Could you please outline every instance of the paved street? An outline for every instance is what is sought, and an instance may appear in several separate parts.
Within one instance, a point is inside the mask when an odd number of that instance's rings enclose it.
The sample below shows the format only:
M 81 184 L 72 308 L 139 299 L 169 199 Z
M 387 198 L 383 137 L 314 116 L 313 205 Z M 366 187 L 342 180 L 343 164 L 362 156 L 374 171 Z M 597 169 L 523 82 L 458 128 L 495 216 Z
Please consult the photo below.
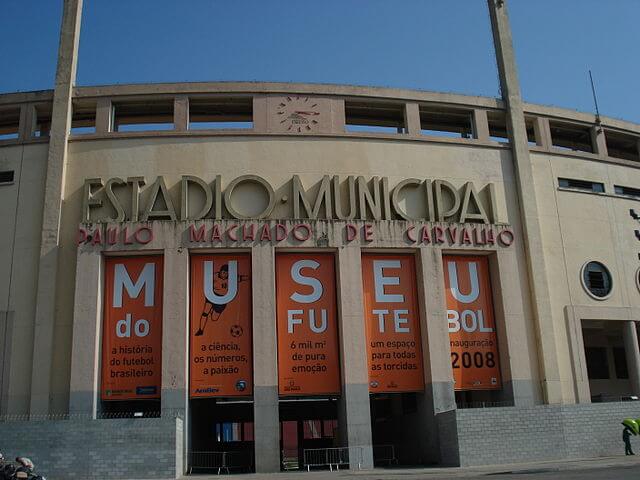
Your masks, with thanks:
M 305 472 L 290 472 L 274 474 L 232 475 L 193 475 L 184 479 L 201 480 L 210 480 L 224 478 L 236 480 L 398 480 L 432 480 L 456 478 L 494 480 L 527 480 L 546 479 L 579 480 L 613 479 L 617 480 L 636 479 L 640 478 L 640 455 L 635 457 L 626 457 L 622 456 L 559 462 L 546 462 L 501 466 L 454 468 L 400 469 L 378 469 L 374 471 L 347 471 L 331 472 L 327 471 Z

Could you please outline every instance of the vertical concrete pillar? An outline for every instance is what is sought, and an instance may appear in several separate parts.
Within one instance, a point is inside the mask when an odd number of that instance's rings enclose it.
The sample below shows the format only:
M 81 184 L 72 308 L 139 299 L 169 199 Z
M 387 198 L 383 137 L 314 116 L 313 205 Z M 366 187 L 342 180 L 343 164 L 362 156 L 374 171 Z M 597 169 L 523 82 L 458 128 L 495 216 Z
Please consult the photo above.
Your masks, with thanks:
M 163 414 L 184 414 L 187 408 L 188 350 L 189 326 L 188 311 L 189 259 L 188 250 L 177 247 L 164 249 L 163 298 L 162 346 L 162 374 L 161 407 Z
M 539 347 L 539 360 L 544 396 L 547 403 L 562 403 L 563 397 L 555 330 L 550 299 L 550 291 L 547 273 L 533 172 L 526 133 L 526 126 L 507 11 L 506 0 L 487 0 L 490 15 L 502 94 L 507 110 L 507 121 L 517 186 L 525 252 L 528 268 L 529 284 Z
M 480 109 L 473 109 L 473 132 L 474 138 L 484 141 L 490 141 L 490 132 L 488 123 L 488 119 L 486 110 Z
M 407 102 L 405 105 L 405 124 L 406 132 L 410 135 L 421 135 L 421 123 L 418 103 L 414 102 Z
M 187 131 L 189 122 L 189 100 L 188 96 L 184 95 L 179 95 L 174 98 L 174 129 L 177 131 Z
M 372 440 L 366 338 L 366 329 L 363 308 L 362 268 L 360 247 L 342 247 L 338 252 L 338 277 L 337 281 L 339 296 L 339 318 L 342 390 L 339 408 L 339 422 L 342 435 L 349 447 L 361 447 L 361 467 L 365 469 L 373 468 Z
M 456 443 L 457 433 L 455 429 L 456 422 L 451 420 L 451 416 L 455 416 L 456 408 L 447 321 L 442 253 L 440 249 L 432 248 L 420 248 L 417 256 L 418 295 L 421 306 L 421 331 L 424 369 L 425 389 L 419 409 L 422 424 L 418 430 L 425 433 L 419 439 L 427 461 L 450 465 L 459 464 L 457 451 L 445 447 Z
M 606 142 L 606 135 L 604 129 L 599 125 L 595 125 L 590 128 L 590 133 L 592 145 L 594 153 L 605 159 L 608 155 L 608 148 Z
M 71 361 L 69 407 L 69 413 L 87 415 L 94 419 L 98 408 L 100 386 L 100 345 L 102 321 L 103 263 L 101 252 L 79 249 L 76 266 L 75 291 Z
M 275 263 L 274 250 L 271 245 L 252 246 L 252 286 L 254 382 L 254 428 L 256 473 L 280 472 L 280 438 L 278 382 L 275 275 Z
M 73 88 L 75 81 L 83 0 L 65 0 L 63 12 L 53 104 L 46 177 L 37 289 L 32 374 L 30 408 L 32 414 L 45 413 L 49 412 L 49 399 L 51 391 L 51 368 L 52 364 L 54 328 L 56 316 L 56 287 L 57 279 L 61 213 L 66 169 L 67 145 L 72 116 L 72 102 Z
M 633 395 L 640 396 L 640 352 L 635 321 L 625 321 L 623 327 L 623 338 L 625 350 L 625 354 L 628 368 L 629 378 Z
M 551 148 L 552 144 L 549 121 L 548 118 L 540 117 L 536 117 L 534 123 L 534 132 L 536 143 L 536 145 L 541 147 L 547 150 Z
M 98 98 L 96 106 L 95 131 L 96 134 L 104 134 L 108 133 L 112 130 L 113 118 L 113 106 L 110 98 Z

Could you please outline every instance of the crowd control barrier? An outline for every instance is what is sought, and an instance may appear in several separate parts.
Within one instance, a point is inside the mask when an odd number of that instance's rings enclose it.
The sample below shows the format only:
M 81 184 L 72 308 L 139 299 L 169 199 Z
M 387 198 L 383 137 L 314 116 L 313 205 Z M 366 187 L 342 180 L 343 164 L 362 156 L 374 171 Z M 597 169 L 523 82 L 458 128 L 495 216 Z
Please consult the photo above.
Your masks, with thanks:
M 231 452 L 190 452 L 189 457 L 189 474 L 195 469 L 201 470 L 217 470 L 218 475 L 223 472 L 230 473 L 231 469 L 242 470 L 251 470 L 253 466 L 253 460 L 251 452 L 245 451 L 233 451 Z
M 339 470 L 341 466 L 353 466 L 357 465 L 360 470 L 361 468 L 363 456 L 363 447 L 334 447 L 332 448 L 304 449 L 304 466 L 309 472 L 312 467 L 328 467 L 332 472 L 334 467 Z

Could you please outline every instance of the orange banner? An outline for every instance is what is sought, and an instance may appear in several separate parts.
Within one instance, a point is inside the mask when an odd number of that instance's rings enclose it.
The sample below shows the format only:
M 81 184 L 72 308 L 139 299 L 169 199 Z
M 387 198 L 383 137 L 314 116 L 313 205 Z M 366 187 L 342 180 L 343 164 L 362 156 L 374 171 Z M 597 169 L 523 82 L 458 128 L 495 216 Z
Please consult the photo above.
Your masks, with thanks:
M 489 390 L 501 388 L 501 382 L 496 332 L 492 301 L 492 294 L 487 257 L 477 256 L 443 256 L 447 306 L 447 315 L 455 390 Z
M 103 329 L 101 398 L 105 400 L 124 400 L 160 398 L 162 362 L 162 325 L 163 259 L 159 256 L 132 256 L 128 257 L 105 257 L 105 295 Z
M 284 395 L 314 395 L 339 394 L 341 390 L 340 374 L 334 256 L 330 254 L 279 254 L 276 258 L 277 311 L 279 394 Z
M 389 255 L 367 254 L 362 256 L 364 303 L 367 340 L 370 392 L 375 393 L 424 391 L 424 384 L 419 315 L 416 292 L 414 258 L 410 255 Z
M 251 396 L 253 391 L 251 260 L 248 254 L 226 255 L 221 254 L 191 256 L 190 347 L 190 397 L 228 397 Z

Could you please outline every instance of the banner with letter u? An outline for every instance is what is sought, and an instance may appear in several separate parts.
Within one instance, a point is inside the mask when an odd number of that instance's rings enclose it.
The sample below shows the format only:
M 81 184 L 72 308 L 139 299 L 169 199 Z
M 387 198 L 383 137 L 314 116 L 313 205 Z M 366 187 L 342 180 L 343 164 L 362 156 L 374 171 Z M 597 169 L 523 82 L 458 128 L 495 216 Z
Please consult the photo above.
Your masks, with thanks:
M 455 390 L 493 390 L 501 388 L 501 382 L 497 341 L 492 299 L 492 293 L 487 256 L 443 256 L 445 283 L 447 303 L 447 316 Z
M 251 261 L 249 254 L 200 254 L 191 256 L 190 335 L 190 397 L 238 397 L 251 396 L 253 391 Z
M 369 389 L 371 393 L 404 392 L 424 391 L 424 382 L 420 327 L 420 318 L 417 300 L 414 259 L 412 255 L 398 255 L 364 254 L 362 260 L 363 288 L 369 371 Z
M 284 253 L 276 255 L 277 318 L 279 395 L 318 395 L 339 394 L 341 390 L 340 374 L 334 255 L 325 253 L 309 254 Z
M 128 257 L 105 257 L 105 289 L 103 328 L 101 400 L 127 400 L 160 398 L 162 362 L 162 326 L 163 258 L 159 256 L 132 256 Z

